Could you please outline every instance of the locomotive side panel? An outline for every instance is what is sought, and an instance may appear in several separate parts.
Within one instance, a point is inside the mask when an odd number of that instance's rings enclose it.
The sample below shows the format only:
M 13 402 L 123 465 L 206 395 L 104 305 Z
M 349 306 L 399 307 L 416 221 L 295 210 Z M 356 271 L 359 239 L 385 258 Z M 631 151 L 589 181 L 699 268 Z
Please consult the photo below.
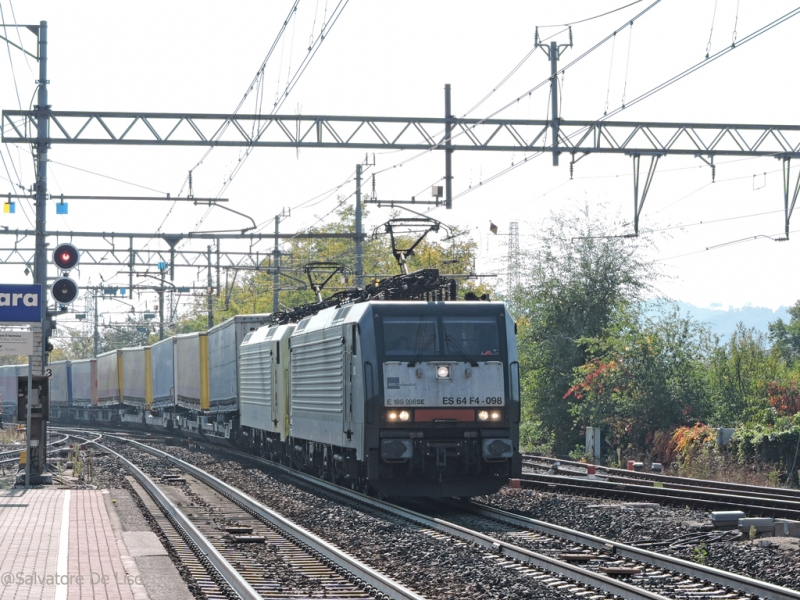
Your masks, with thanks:
M 168 338 L 151 345 L 151 351 L 153 408 L 162 409 L 174 406 L 173 394 L 174 390 L 174 338 Z
M 345 439 L 344 426 L 344 412 L 347 389 L 345 378 L 346 368 L 346 345 L 341 326 L 292 335 L 291 344 L 291 437 L 337 446 L 347 445 L 350 441 Z
M 291 387 L 290 362 L 290 337 L 295 328 L 294 324 L 280 325 L 273 335 L 270 343 L 273 356 L 272 364 L 274 385 L 273 389 L 273 420 L 272 424 L 279 435 L 281 442 L 285 442 L 289 435 L 290 427 L 290 391 Z
M 242 426 L 270 432 L 273 428 L 273 399 L 272 354 L 270 347 L 270 340 L 272 335 L 277 328 L 264 326 L 246 338 L 239 351 L 240 387 L 239 401 L 240 405 L 240 422 Z

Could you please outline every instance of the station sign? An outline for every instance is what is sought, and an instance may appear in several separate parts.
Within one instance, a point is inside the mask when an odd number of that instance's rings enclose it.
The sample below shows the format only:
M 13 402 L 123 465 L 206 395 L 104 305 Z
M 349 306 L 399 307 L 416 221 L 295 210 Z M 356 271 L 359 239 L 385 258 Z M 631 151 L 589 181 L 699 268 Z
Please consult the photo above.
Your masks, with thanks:
M 33 354 L 33 333 L 29 331 L 0 331 L 0 356 L 24 356 Z
M 0 284 L 0 323 L 33 324 L 40 323 L 42 318 L 42 286 L 38 284 L 19 285 L 9 284 Z

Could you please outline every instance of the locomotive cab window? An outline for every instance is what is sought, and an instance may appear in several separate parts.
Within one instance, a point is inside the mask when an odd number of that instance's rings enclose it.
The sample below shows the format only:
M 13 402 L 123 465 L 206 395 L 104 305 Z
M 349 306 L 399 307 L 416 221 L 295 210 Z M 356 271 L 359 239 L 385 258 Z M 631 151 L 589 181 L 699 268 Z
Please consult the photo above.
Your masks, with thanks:
M 478 357 L 499 356 L 500 348 L 497 320 L 490 318 L 465 318 L 443 317 L 443 323 L 445 354 L 465 354 L 471 357 Z
M 386 356 L 409 357 L 438 354 L 439 348 L 436 319 L 432 317 L 411 318 L 399 317 L 384 317 L 383 322 L 383 341 Z

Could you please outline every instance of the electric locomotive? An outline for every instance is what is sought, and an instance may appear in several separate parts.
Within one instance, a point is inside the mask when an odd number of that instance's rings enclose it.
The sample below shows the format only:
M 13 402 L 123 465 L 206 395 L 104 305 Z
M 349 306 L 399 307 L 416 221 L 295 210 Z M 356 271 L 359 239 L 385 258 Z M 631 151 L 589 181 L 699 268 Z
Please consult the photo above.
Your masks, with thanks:
M 264 454 L 285 454 L 291 463 L 324 477 L 349 482 L 358 489 L 371 489 L 388 496 L 468 496 L 494 492 L 522 470 L 518 445 L 519 414 L 519 377 L 514 324 L 502 302 L 372 301 L 325 309 L 293 326 L 264 326 L 244 340 L 240 354 L 241 388 L 240 405 L 241 443 Z M 254 356 L 260 356 L 260 369 L 254 367 Z
M 220 438 L 245 449 L 364 491 L 386 496 L 471 496 L 492 493 L 521 472 L 519 445 L 520 389 L 515 324 L 503 302 L 455 301 L 455 284 L 432 268 L 388 278 L 363 289 L 350 289 L 322 300 L 318 290 L 318 302 L 275 315 L 238 315 L 206 332 L 176 336 L 148 347 L 116 350 L 87 361 L 74 361 L 54 370 L 55 386 L 65 393 L 54 409 L 54 419 L 105 421 L 124 426 L 161 427 L 186 434 Z

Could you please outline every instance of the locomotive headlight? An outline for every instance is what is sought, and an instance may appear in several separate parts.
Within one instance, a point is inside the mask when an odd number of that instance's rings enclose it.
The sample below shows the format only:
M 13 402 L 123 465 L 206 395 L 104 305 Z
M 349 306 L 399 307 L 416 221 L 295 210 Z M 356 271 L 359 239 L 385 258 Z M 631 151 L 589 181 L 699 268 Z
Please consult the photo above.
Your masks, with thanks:
M 390 421 L 396 421 L 398 417 L 398 416 L 397 412 L 393 411 L 392 411 L 388 413 L 387 416 Z
M 485 410 L 482 410 L 478 412 L 478 416 L 479 420 L 483 421 L 487 421 L 489 418 L 489 412 Z
M 409 411 L 403 410 L 404 411 L 400 411 L 398 416 L 401 421 L 407 421 L 409 420 L 411 415 Z
M 437 379 L 446 379 L 450 378 L 450 367 L 447 365 L 439 365 L 436 371 L 436 375 Z
M 500 420 L 500 419 L 502 415 L 500 411 L 492 411 L 491 414 L 491 419 L 494 421 Z

